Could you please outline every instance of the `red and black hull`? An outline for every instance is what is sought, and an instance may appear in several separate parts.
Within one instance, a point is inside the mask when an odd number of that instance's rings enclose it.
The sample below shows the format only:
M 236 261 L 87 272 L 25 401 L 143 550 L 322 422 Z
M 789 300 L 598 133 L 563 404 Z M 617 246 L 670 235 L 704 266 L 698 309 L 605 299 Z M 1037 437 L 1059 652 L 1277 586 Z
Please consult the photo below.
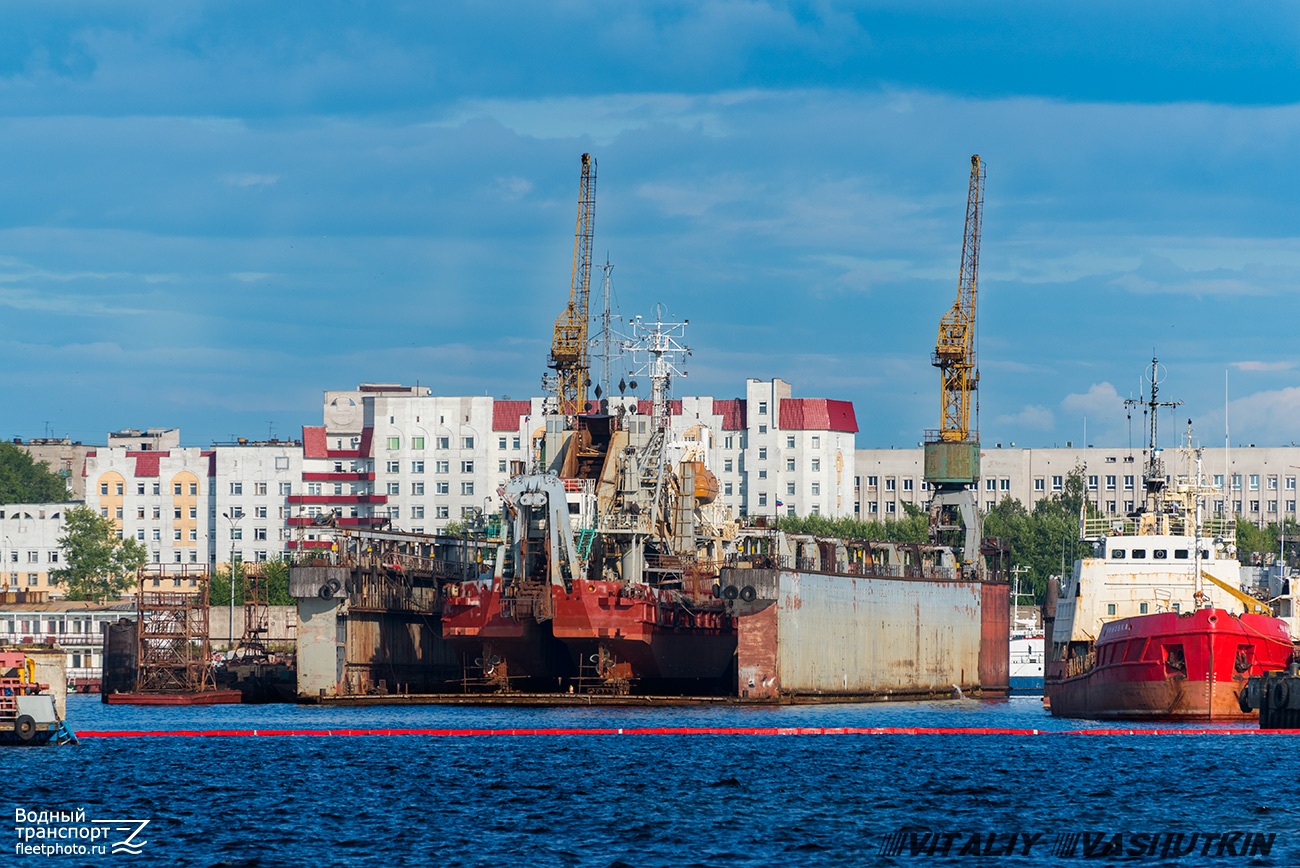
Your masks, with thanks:
M 554 612 L 553 629 L 555 637 L 566 644 L 579 664 L 599 658 L 603 651 L 624 667 L 620 672 L 637 681 L 672 683 L 682 689 L 693 682 L 701 687 L 717 683 L 730 672 L 735 657 L 737 637 L 735 621 L 726 611 L 722 600 L 702 600 L 690 603 L 647 586 L 598 581 L 576 584 L 572 591 L 557 590 L 553 596 Z
M 497 587 L 482 588 L 472 583 L 455 586 L 458 593 L 444 600 L 441 627 L 443 639 L 464 659 L 467 668 L 479 670 L 486 678 L 505 672 L 511 677 L 538 679 L 567 678 L 575 672 L 567 650 L 552 634 L 549 621 L 536 619 L 530 607 L 521 606 L 516 599 L 502 599 Z

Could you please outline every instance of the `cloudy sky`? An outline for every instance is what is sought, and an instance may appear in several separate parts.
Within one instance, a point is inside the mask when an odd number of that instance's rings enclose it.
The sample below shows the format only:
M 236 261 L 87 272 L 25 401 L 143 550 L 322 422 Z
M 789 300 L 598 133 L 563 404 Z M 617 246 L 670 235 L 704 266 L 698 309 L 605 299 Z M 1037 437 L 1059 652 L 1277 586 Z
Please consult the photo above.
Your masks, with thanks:
M 295 435 L 303 424 L 319 424 L 322 391 L 376 381 L 428 384 L 437 394 L 525 397 L 539 392 L 554 321 L 568 299 L 581 153 L 598 160 L 595 252 L 611 262 L 615 313 L 684 317 L 693 354 L 676 394 L 742 396 L 746 377 L 787 379 L 799 395 L 853 400 L 864 446 L 911 446 L 939 422 L 938 372 L 928 364 L 939 320 L 956 295 L 970 155 L 980 153 L 988 169 L 978 304 L 982 439 L 1034 446 L 1129 443 L 1123 398 L 1139 395 L 1153 353 L 1164 365 L 1162 392 L 1210 445 L 1222 444 L 1226 398 L 1233 443 L 1300 442 L 1296 323 L 1300 264 L 1300 13 L 1293 4 L 1144 3 L 791 3 L 730 0 L 649 3 L 33 2 L 7 3 L 0 52 L 0 436 L 67 436 L 93 443 L 119 427 L 180 426 L 185 443 Z

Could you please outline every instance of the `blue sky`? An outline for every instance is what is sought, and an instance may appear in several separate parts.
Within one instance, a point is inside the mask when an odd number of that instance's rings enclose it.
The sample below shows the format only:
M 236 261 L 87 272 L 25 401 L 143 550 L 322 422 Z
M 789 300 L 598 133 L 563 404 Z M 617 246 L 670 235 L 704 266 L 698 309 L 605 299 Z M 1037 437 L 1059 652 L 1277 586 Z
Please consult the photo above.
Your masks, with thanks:
M 859 447 L 911 446 L 939 422 L 938 372 L 929 365 L 938 321 L 956 294 L 970 154 L 980 153 L 988 168 L 979 301 L 982 441 L 1034 446 L 1129 443 L 1122 398 L 1138 394 L 1152 353 L 1168 367 L 1161 397 L 1185 401 L 1180 410 L 1210 446 L 1223 443 L 1226 383 L 1233 443 L 1285 444 L 1300 440 L 1300 382 L 1294 320 L 1300 276 L 1300 9 L 1290 4 L 1128 3 L 704 3 L 680 3 L 59 3 L 7 3 L 0 49 L 0 436 L 65 436 L 93 443 L 119 427 L 180 426 L 186 444 L 295 433 L 320 421 L 321 392 L 369 381 L 424 383 L 437 393 L 525 397 L 539 392 L 553 323 L 567 301 L 581 152 L 598 159 L 595 251 L 612 262 L 617 313 L 649 314 L 657 302 L 690 323 L 688 374 L 676 394 L 743 395 L 744 377 L 786 378 L 800 395 L 853 400 L 860 425 Z

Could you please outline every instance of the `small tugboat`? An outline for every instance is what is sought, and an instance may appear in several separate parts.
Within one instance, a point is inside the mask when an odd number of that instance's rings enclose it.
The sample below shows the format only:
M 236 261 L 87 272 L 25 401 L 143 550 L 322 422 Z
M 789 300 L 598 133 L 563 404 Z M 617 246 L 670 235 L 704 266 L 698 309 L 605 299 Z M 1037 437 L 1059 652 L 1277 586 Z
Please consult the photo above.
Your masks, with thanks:
M 45 744 L 54 739 L 60 744 L 75 742 L 75 738 L 58 715 L 49 685 L 39 683 L 36 678 L 36 662 L 21 651 L 0 651 L 0 744 L 34 745 Z
M 1202 484 L 1199 465 L 1169 488 L 1160 449 L 1156 448 L 1156 411 L 1176 404 L 1157 402 L 1157 362 L 1153 359 L 1148 402 L 1150 433 L 1148 458 L 1144 474 L 1145 503 L 1127 518 L 1083 518 L 1081 536 L 1095 547 L 1092 556 L 1077 560 L 1059 595 L 1045 682 L 1044 702 L 1054 717 L 1207 721 L 1252 719 L 1238 703 L 1250 677 L 1285 667 L 1293 649 L 1288 624 L 1272 614 L 1267 604 L 1241 590 L 1240 568 L 1235 549 L 1235 521 L 1227 515 L 1203 519 L 1199 511 L 1205 496 L 1213 491 Z

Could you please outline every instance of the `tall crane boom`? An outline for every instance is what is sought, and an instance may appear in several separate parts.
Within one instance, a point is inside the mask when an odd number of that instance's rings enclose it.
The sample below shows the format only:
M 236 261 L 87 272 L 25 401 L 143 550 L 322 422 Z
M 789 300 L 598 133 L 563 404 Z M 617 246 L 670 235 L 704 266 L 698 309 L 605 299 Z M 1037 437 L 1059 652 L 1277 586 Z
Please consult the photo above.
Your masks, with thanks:
M 941 317 L 932 363 L 941 373 L 941 427 L 936 431 L 926 431 L 924 451 L 924 477 L 932 492 L 929 509 L 931 537 L 937 539 L 943 531 L 964 530 L 962 572 L 982 576 L 987 568 L 981 553 L 982 520 L 976 500 L 980 466 L 980 447 L 978 433 L 971 425 L 972 407 L 979 380 L 975 340 L 977 281 L 984 181 L 984 167 L 978 154 L 971 157 L 971 169 L 958 291 L 952 307 Z
M 556 320 L 549 366 L 555 370 L 554 384 L 559 413 L 567 417 L 578 416 L 586 411 L 589 376 L 587 353 L 589 281 L 591 272 L 596 178 L 596 161 L 588 154 L 583 154 L 574 247 L 572 275 L 569 301 L 564 311 Z
M 941 425 L 938 438 L 944 442 L 966 442 L 971 439 L 971 406 L 979 378 L 974 337 L 976 318 L 977 277 L 983 201 L 984 171 L 979 155 L 971 157 L 971 170 L 958 292 L 952 308 L 941 318 L 933 363 L 941 371 Z

